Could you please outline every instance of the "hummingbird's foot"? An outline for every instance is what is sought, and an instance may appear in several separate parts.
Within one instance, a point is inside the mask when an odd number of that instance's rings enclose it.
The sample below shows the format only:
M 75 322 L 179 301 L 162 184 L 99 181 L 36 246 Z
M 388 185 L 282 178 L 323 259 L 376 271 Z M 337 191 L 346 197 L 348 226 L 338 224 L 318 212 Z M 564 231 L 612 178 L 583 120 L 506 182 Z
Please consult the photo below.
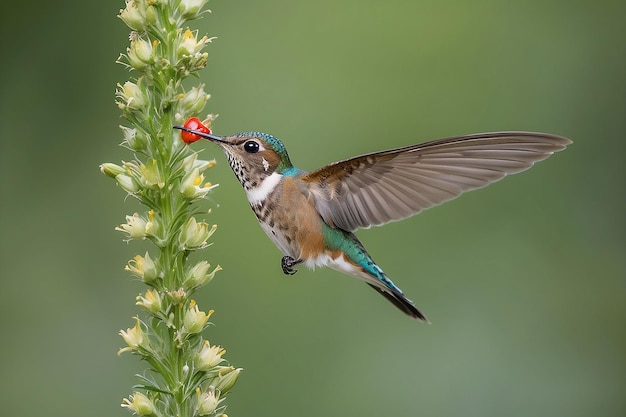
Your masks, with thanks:
M 293 275 L 298 271 L 292 267 L 296 265 L 303 262 L 303 260 L 301 259 L 295 259 L 289 256 L 284 256 L 281 261 L 281 266 L 284 274 L 289 275 Z

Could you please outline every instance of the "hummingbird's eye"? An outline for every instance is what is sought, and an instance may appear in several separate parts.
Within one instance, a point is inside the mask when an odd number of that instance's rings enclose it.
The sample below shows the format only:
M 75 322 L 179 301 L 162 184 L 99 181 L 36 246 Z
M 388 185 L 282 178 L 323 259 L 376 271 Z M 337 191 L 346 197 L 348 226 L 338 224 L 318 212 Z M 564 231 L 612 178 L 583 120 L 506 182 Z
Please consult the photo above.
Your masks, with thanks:
M 244 148 L 246 152 L 251 153 L 256 153 L 258 152 L 260 147 L 258 143 L 255 141 L 254 141 L 251 140 L 244 143 Z

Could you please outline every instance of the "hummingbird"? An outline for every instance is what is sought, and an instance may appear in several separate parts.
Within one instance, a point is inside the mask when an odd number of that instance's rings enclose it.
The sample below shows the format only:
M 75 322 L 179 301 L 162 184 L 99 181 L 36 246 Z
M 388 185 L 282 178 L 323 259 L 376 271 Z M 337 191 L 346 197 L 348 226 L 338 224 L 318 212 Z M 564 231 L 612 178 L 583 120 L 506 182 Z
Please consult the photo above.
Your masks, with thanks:
M 428 322 L 427 318 L 374 261 L 354 233 L 357 229 L 380 225 L 412 216 L 428 208 L 452 199 L 467 191 L 483 187 L 508 175 L 523 171 L 540 161 L 565 148 L 571 141 L 564 137 L 543 133 L 509 131 L 474 134 L 447 138 L 358 156 L 330 164 L 310 172 L 294 167 L 283 143 L 272 135 L 259 132 L 246 132 L 224 137 L 179 126 L 173 127 L 205 138 L 222 148 L 235 175 L 243 187 L 250 205 L 263 230 L 282 253 L 281 267 L 284 275 L 296 274 L 295 265 L 303 264 L 312 269 L 326 266 L 362 280 L 410 317 Z

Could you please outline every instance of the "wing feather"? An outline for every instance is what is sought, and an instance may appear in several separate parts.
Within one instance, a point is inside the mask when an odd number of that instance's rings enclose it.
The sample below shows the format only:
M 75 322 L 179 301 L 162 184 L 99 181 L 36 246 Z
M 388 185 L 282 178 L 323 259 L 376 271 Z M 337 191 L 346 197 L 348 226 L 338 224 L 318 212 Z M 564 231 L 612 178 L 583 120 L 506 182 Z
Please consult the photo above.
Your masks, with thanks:
M 550 134 L 527 132 L 495 132 L 448 138 L 396 149 L 364 155 L 331 164 L 301 177 L 308 185 L 307 190 L 318 211 L 327 223 L 348 231 L 398 220 L 414 215 L 425 209 L 457 197 L 463 192 L 483 187 L 500 179 L 509 174 L 520 172 L 566 147 L 571 141 L 566 138 Z

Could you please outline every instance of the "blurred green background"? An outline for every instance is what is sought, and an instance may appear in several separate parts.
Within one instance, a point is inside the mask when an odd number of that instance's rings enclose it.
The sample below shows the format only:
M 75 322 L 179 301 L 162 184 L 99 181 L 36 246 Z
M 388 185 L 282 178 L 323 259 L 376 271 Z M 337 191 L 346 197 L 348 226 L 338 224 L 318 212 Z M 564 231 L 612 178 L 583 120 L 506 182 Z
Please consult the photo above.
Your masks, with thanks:
M 626 414 L 626 233 L 625 220 L 626 46 L 626 4 L 622 1 L 573 2 L 562 0 L 443 2 L 411 1 L 214 1 L 208 6 L 214 11 L 198 23 L 201 33 L 220 37 L 208 49 L 211 66 L 200 74 L 213 96 L 206 111 L 221 114 L 214 127 L 218 134 L 260 129 L 283 139 L 295 164 L 306 170 L 357 154 L 458 134 L 509 129 L 543 131 L 569 136 L 575 142 L 570 148 L 526 172 L 405 221 L 358 233 L 374 258 L 432 320 L 431 326 L 410 320 L 361 283 L 330 270 L 302 271 L 292 278 L 280 273 L 280 255 L 257 225 L 243 193 L 218 149 L 209 146 L 203 155 L 218 158 L 219 165 L 208 173 L 211 181 L 221 184 L 206 207 L 214 210 L 208 220 L 220 224 L 214 244 L 200 255 L 225 269 L 197 300 L 203 309 L 216 309 L 208 339 L 227 348 L 227 359 L 246 370 L 228 400 L 230 416 L 621 416 Z M 135 295 L 144 288 L 121 269 L 128 259 L 145 249 L 141 243 L 126 244 L 113 228 L 139 207 L 97 169 L 101 162 L 132 158 L 120 146 L 119 113 L 114 103 L 115 83 L 129 79 L 126 70 L 113 62 L 126 47 L 128 31 L 116 15 L 123 1 L 97 1 L 15 2 L 2 5 L 0 128 L 0 254 L 1 282 L 0 402 L 3 416 L 126 416 L 119 404 L 144 366 L 134 356 L 115 356 L 123 343 L 116 332 L 132 325 Z

